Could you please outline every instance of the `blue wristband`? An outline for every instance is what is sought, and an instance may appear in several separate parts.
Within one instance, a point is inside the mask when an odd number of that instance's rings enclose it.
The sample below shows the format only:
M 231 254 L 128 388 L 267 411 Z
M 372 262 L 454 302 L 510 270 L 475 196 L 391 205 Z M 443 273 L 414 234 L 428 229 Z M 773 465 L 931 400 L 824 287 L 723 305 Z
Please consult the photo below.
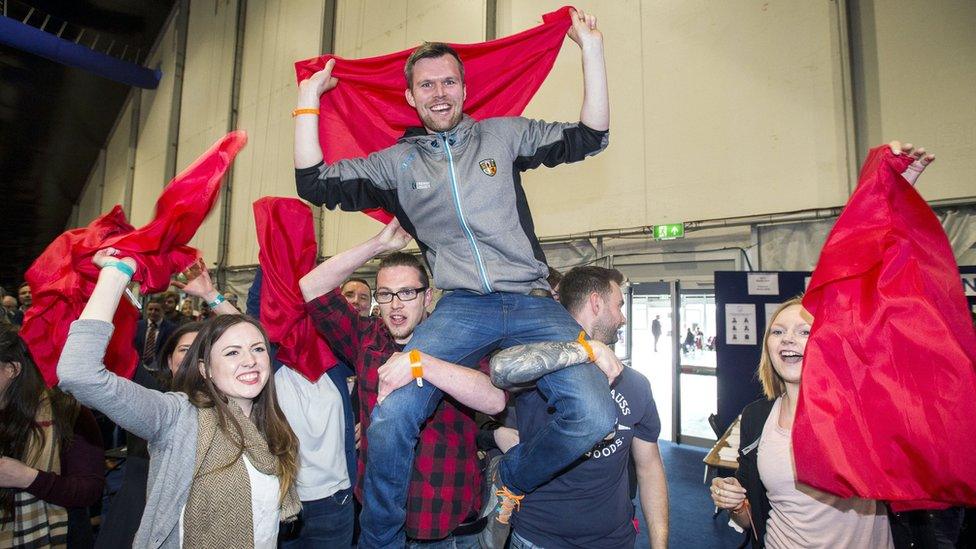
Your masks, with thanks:
M 131 267 L 124 263 L 120 261 L 115 261 L 117 262 L 108 263 L 102 268 L 113 267 L 125 274 L 131 279 L 135 275 L 135 270 Z
M 223 295 L 218 293 L 217 297 L 212 301 L 208 302 L 209 307 L 214 310 L 222 303 L 226 301 L 226 299 Z

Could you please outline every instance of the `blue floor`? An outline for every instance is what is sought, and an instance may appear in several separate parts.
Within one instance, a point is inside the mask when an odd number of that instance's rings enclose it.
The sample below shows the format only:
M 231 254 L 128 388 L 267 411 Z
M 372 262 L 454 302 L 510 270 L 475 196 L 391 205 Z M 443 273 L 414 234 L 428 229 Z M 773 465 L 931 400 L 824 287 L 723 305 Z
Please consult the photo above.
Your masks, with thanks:
M 704 466 L 702 461 L 708 451 L 700 448 L 680 445 L 662 441 L 660 447 L 668 482 L 670 505 L 670 528 L 669 547 L 676 549 L 719 548 L 737 548 L 743 538 L 743 534 L 738 533 L 728 526 L 728 517 L 724 513 L 713 519 L 714 507 L 709 496 L 707 486 L 703 484 Z M 649 543 L 646 530 L 643 526 L 643 516 L 639 508 L 637 517 L 641 517 L 641 530 L 634 547 L 649 548 Z

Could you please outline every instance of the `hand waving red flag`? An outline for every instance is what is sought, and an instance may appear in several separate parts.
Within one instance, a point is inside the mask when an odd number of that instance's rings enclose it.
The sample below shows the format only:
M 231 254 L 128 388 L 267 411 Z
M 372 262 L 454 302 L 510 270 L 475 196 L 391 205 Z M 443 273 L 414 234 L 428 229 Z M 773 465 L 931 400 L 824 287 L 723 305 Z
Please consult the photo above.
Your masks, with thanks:
M 135 229 L 127 222 L 120 206 L 95 220 L 86 228 L 67 231 L 52 242 L 30 267 L 26 275 L 34 297 L 32 306 L 27 312 L 21 333 L 49 386 L 57 384 L 56 368 L 70 323 L 79 316 L 97 280 L 98 270 L 91 262 L 92 256 L 100 249 L 111 246 L 120 250 L 120 254 L 131 257 L 139 264 L 133 280 L 141 283 L 143 294 L 161 291 L 168 288 L 171 274 L 181 270 L 196 259 L 198 251 L 186 245 L 210 211 L 219 193 L 221 179 L 235 156 L 246 142 L 246 133 L 238 131 L 225 136 L 188 168 L 169 183 L 157 201 L 155 218 L 141 229 Z M 132 343 L 139 314 L 135 308 L 123 299 L 114 318 L 115 329 L 103 362 L 112 372 L 130 378 L 138 361 L 138 353 Z
M 912 159 L 907 155 L 895 156 L 887 146 L 872 150 L 862 170 L 859 183 L 826 242 L 802 304 L 815 318 L 805 353 L 800 395 L 793 431 L 794 456 L 798 481 L 835 494 L 891 501 L 902 509 L 976 504 L 976 338 L 951 247 L 938 219 L 917 192 L 900 176 Z
M 314 383 L 330 368 L 338 363 L 327 343 L 317 331 L 305 310 L 305 303 L 298 284 L 302 276 L 315 268 L 318 248 L 315 237 L 315 229 L 310 207 L 299 199 L 266 197 L 255 202 L 253 206 L 259 245 L 259 261 L 263 275 L 261 290 L 261 319 L 271 341 L 280 345 L 276 358 Z
M 412 49 L 367 59 L 349 60 L 327 55 L 294 63 L 299 83 L 323 68 L 329 59 L 338 59 L 332 74 L 341 82 L 336 88 L 323 95 L 320 102 L 319 127 L 320 141 L 325 161 L 331 163 L 341 159 L 361 157 L 394 144 L 408 127 L 422 125 L 415 111 L 404 99 L 405 82 L 403 69 Z M 452 44 L 464 63 L 467 92 L 464 111 L 477 120 L 493 117 L 520 115 L 550 71 L 570 26 L 570 7 L 566 6 L 556 11 L 543 15 L 543 24 L 511 36 L 477 44 Z M 392 216 L 383 210 L 371 210 L 364 212 L 385 224 Z M 517 60 L 518 66 L 513 68 L 513 60 Z

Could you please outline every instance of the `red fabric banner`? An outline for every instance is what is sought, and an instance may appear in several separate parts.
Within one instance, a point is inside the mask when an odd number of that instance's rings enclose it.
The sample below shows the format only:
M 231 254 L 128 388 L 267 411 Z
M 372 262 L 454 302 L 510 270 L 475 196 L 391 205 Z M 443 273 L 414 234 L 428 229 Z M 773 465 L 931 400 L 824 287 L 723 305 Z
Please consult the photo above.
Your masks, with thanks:
M 219 194 L 221 179 L 235 156 L 246 142 L 246 133 L 239 131 L 226 135 L 187 169 L 172 180 L 157 200 L 155 216 L 144 228 L 136 229 L 127 222 L 120 205 L 83 228 L 67 231 L 53 241 L 28 269 L 26 279 L 32 289 L 33 303 L 27 312 L 21 333 L 49 386 L 57 385 L 56 367 L 71 322 L 79 317 L 94 287 L 99 271 L 90 260 L 98 250 L 113 246 L 136 261 L 137 267 L 133 280 L 141 283 L 141 293 L 159 292 L 168 288 L 171 274 L 182 270 L 196 259 L 198 252 L 186 245 L 210 211 Z M 139 313 L 124 297 L 114 318 L 115 329 L 103 361 L 109 370 L 128 378 L 134 373 L 139 354 L 132 344 Z
M 855 496 L 891 501 L 897 509 L 944 507 L 949 504 L 976 506 L 976 338 L 954 256 L 943 228 L 928 205 L 901 175 L 912 159 L 907 155 L 895 156 L 886 145 L 871 151 L 860 175 L 860 182 L 825 243 L 802 305 L 815 317 L 805 354 L 799 401 L 793 431 L 794 456 L 798 481 L 843 497 Z
M 404 95 L 406 84 L 403 69 L 412 49 L 367 59 L 349 60 L 327 55 L 294 63 L 299 83 L 323 68 L 329 59 L 338 59 L 332 74 L 340 81 L 337 87 L 321 96 L 319 126 L 320 141 L 325 161 L 331 163 L 339 159 L 361 157 L 394 144 L 407 128 L 422 126 L 415 110 L 407 104 Z M 520 115 L 549 73 L 558 54 L 571 23 L 569 13 L 571 7 L 567 6 L 543 16 L 543 24 L 511 36 L 477 44 L 452 44 L 464 63 L 467 95 L 463 111 L 478 120 L 492 117 Z M 364 212 L 386 224 L 392 217 L 382 209 Z
M 279 345 L 276 358 L 314 383 L 329 369 L 337 364 L 337 360 L 324 338 L 319 334 L 305 310 L 305 302 L 298 283 L 302 276 L 316 267 L 317 249 L 315 228 L 310 207 L 299 199 L 289 198 L 263 197 L 253 204 L 259 247 L 259 261 L 263 275 L 261 291 L 261 319 L 271 341 Z

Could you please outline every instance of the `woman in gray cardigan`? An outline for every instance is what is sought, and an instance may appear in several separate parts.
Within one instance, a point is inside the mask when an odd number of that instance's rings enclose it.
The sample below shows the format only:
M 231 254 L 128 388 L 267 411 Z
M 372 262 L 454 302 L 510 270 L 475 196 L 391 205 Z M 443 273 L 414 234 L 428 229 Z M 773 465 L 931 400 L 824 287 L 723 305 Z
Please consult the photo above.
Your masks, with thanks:
M 102 269 L 93 292 L 79 319 L 72 324 L 58 367 L 61 388 L 73 394 L 80 402 L 99 410 L 123 428 L 147 440 L 151 456 L 146 508 L 134 543 L 136 547 L 226 546 L 233 547 L 274 547 L 279 520 L 292 520 L 300 507 L 294 491 L 298 443 L 276 403 L 266 336 L 257 322 L 243 315 L 221 315 L 205 325 L 187 354 L 176 385 L 182 391 L 162 393 L 142 387 L 107 370 L 101 362 L 113 330 L 112 321 L 120 299 L 137 266 L 133 259 L 115 257 L 119 252 L 110 248 L 98 252 L 92 261 Z

